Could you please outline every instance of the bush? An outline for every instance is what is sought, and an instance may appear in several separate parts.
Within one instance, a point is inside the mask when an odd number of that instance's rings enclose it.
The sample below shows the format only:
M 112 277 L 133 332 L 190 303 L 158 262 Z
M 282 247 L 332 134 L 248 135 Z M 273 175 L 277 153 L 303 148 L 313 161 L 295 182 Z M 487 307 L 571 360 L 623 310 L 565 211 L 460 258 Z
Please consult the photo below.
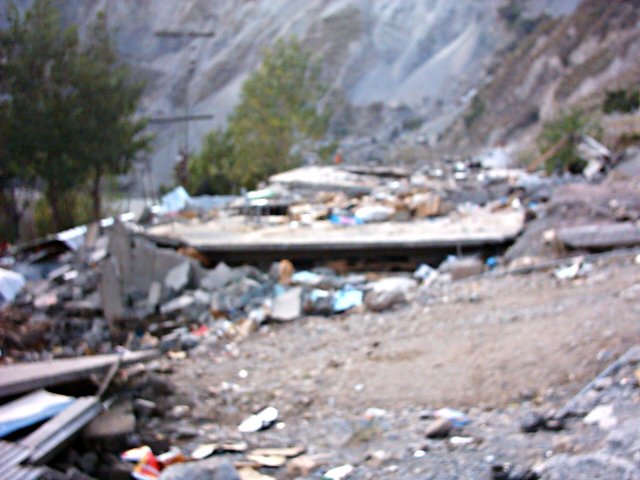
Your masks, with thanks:
M 556 147 L 560 149 L 547 161 L 545 167 L 548 173 L 568 171 L 575 173 L 581 173 L 587 164 L 577 155 L 576 148 L 581 135 L 600 136 L 602 129 L 597 121 L 578 110 L 574 110 L 569 113 L 564 114 L 545 124 L 537 140 L 538 146 L 543 155 Z
M 471 127 L 483 114 L 485 112 L 486 106 L 483 100 L 477 95 L 473 99 L 464 117 L 464 122 L 467 127 Z
M 636 90 L 635 91 L 619 90 L 607 91 L 603 107 L 603 111 L 608 114 L 615 112 L 630 113 L 640 108 L 640 91 Z
M 86 193 L 72 193 L 70 192 L 63 195 L 60 199 L 60 204 L 68 207 L 61 210 L 61 230 L 69 229 L 78 225 L 86 224 L 93 221 L 92 200 L 90 196 Z M 53 221 L 51 209 L 46 197 L 42 197 L 36 201 L 34 209 L 34 222 L 37 236 L 41 237 L 57 232 Z

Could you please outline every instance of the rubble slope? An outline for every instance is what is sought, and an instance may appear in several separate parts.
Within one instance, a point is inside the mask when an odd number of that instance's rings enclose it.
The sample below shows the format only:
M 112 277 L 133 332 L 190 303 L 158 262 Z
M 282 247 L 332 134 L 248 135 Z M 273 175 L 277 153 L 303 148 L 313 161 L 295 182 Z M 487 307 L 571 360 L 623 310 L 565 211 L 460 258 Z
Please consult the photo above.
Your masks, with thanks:
M 490 83 L 481 89 L 465 114 L 449 132 L 445 144 L 462 148 L 483 144 L 506 143 L 538 126 L 561 111 L 577 106 L 588 109 L 600 106 L 607 89 L 637 87 L 640 83 L 640 2 L 636 0 L 624 2 L 603 2 L 596 0 L 583 0 L 573 14 L 557 19 L 550 19 L 538 26 L 537 30 L 524 41 L 499 64 Z

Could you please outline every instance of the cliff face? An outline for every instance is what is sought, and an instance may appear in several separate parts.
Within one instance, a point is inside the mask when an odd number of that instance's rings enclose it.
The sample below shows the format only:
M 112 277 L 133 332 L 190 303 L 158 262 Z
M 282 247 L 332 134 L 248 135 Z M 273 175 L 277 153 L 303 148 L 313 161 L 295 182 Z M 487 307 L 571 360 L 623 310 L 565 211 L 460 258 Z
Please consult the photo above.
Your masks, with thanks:
M 350 103 L 361 106 L 378 102 L 407 105 L 425 120 L 436 120 L 457 111 L 459 98 L 483 82 L 486 67 L 495 52 L 514 39 L 501 22 L 497 10 L 506 0 L 401 0 L 135 0 L 57 0 L 67 21 L 79 24 L 81 33 L 100 10 L 106 12 L 109 23 L 115 30 L 119 52 L 149 83 L 142 107 L 143 113 L 155 117 L 192 113 L 216 115 L 213 121 L 191 122 L 187 139 L 192 149 L 198 148 L 202 134 L 222 123 L 237 101 L 242 82 L 260 61 L 262 49 L 280 38 L 295 35 L 323 59 L 325 80 L 341 92 Z M 168 181 L 177 150 L 187 137 L 184 124 L 157 126 L 157 141 L 152 163 L 155 178 L 160 182 Z M 564 14 L 573 10 L 578 0 L 530 0 L 525 2 L 533 13 Z M 177 32 L 200 33 L 208 36 L 170 35 Z M 31 0 L 21 0 L 20 5 L 27 6 Z

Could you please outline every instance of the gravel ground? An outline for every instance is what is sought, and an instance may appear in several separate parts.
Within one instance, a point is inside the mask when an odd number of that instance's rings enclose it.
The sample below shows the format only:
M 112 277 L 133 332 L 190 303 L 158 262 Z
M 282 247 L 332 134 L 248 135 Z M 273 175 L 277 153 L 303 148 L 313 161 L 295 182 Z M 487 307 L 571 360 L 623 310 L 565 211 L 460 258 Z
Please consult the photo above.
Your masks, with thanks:
M 625 368 L 590 401 L 589 409 L 600 403 L 615 404 L 616 427 L 608 429 L 586 424 L 579 418 L 569 420 L 563 432 L 520 433 L 520 419 L 532 409 L 543 414 L 553 412 L 623 352 L 640 341 L 638 290 L 640 267 L 631 256 L 597 262 L 587 277 L 560 282 L 549 272 L 497 278 L 485 277 L 422 288 L 409 304 L 381 314 L 354 312 L 338 318 L 308 318 L 287 324 L 265 326 L 240 341 L 196 347 L 187 360 L 173 362 L 169 378 L 179 390 L 171 402 L 191 406 L 190 413 L 180 420 L 152 420 L 147 428 L 157 433 L 192 437 L 176 442 L 187 449 L 207 441 L 245 440 L 253 447 L 303 445 L 309 454 L 320 455 L 322 465 L 308 478 L 320 478 L 326 469 L 347 463 L 357 467 L 350 478 L 447 479 L 491 479 L 491 465 L 503 462 L 544 470 L 544 478 L 639 478 L 637 419 L 640 407 L 633 366 Z M 444 440 L 425 439 L 425 432 L 431 420 L 421 418 L 425 411 L 445 407 L 462 409 L 472 422 Z M 280 411 L 280 424 L 261 433 L 238 434 L 238 422 L 269 404 Z M 470 445 L 455 446 L 450 441 L 452 435 L 474 438 Z M 275 478 L 289 478 L 285 468 L 262 470 Z M 376 407 L 380 416 L 367 415 L 367 409 Z

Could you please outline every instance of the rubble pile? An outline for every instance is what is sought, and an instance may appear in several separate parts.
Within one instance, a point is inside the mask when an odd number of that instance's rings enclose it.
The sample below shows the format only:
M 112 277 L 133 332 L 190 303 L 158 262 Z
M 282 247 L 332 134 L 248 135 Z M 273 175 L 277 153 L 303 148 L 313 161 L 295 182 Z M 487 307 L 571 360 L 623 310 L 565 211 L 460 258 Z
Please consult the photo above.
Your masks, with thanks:
M 248 265 L 232 268 L 221 262 L 211 269 L 203 268 L 199 262 L 172 249 L 161 248 L 135 233 L 135 227 L 118 222 L 96 241 L 97 247 L 79 252 L 65 252 L 49 260 L 46 266 L 17 259 L 16 269 L 39 268 L 41 276 L 27 283 L 11 305 L 1 311 L 2 357 L 4 363 L 111 353 L 122 347 L 132 350 L 158 348 L 162 351 L 188 351 L 203 343 L 215 347 L 220 337 L 245 336 L 267 322 L 287 322 L 309 315 L 339 315 L 351 310 L 379 312 L 412 299 L 420 283 L 429 284 L 439 276 L 437 271 L 425 264 L 414 274 L 387 275 L 373 274 L 339 274 L 327 267 L 297 271 L 288 259 L 274 263 L 268 272 Z M 453 257 L 443 267 L 440 281 L 481 273 L 486 268 L 481 260 L 469 258 L 457 260 Z
M 524 393 L 500 407 L 463 406 L 472 389 L 509 388 L 508 371 L 531 345 L 515 342 L 514 353 L 501 344 L 485 354 L 496 371 L 471 374 L 473 387 L 458 391 L 458 404 L 450 406 L 451 394 L 439 404 L 397 408 L 362 407 L 360 399 L 367 389 L 386 388 L 382 383 L 357 381 L 356 364 L 374 376 L 377 368 L 388 363 L 391 376 L 419 378 L 427 370 L 444 373 L 429 389 L 454 379 L 445 358 L 472 357 L 497 336 L 512 335 L 523 321 L 557 319 L 586 303 L 587 294 L 561 305 L 518 306 L 524 291 L 542 283 L 570 292 L 606 281 L 611 273 L 594 253 L 640 245 L 640 186 L 628 159 L 615 157 L 589 138 L 581 149 L 589 164 L 586 177 L 544 177 L 504 166 L 486 167 L 480 162 L 446 162 L 446 168 L 417 171 L 378 167 L 307 167 L 275 176 L 268 187 L 233 198 L 193 198 L 178 188 L 148 212 L 146 227 L 127 219 L 71 230 L 14 250 L 0 261 L 0 398 L 0 449 L 25 450 L 8 466 L 24 472 L 52 466 L 63 478 L 205 479 L 342 478 L 485 478 L 515 480 L 569 478 L 577 472 L 594 479 L 615 471 L 613 478 L 636 478 L 638 461 L 630 455 L 637 439 L 640 357 L 636 347 L 614 362 L 567 403 L 571 388 Z M 321 230 L 328 224 L 347 246 L 357 238 L 379 235 L 380 243 L 404 234 L 410 249 L 426 248 L 419 235 L 433 234 L 429 244 L 446 261 L 428 263 L 417 254 L 394 273 L 352 268 L 348 262 L 292 262 L 283 256 L 256 264 L 218 261 L 205 246 L 209 236 L 217 236 L 218 246 L 233 243 L 230 231 L 216 228 L 229 225 L 254 234 L 279 253 L 306 235 L 309 243 L 323 249 Z M 485 303 L 503 292 L 476 288 L 482 282 L 516 282 L 516 274 L 544 271 L 507 301 L 509 311 L 494 313 Z M 164 242 L 150 234 L 149 224 L 160 224 L 167 232 L 178 224 L 203 225 L 201 243 Z M 632 306 L 637 294 L 637 253 L 625 251 L 621 264 L 630 280 L 615 300 Z M 447 340 L 441 333 L 456 330 L 465 346 L 424 364 L 412 363 Z M 258 342 L 271 342 L 282 359 L 296 351 L 295 361 L 279 365 L 279 357 L 261 350 Z M 556 358 L 585 347 L 569 338 Z M 337 419 L 332 412 L 343 402 L 359 407 Z M 499 248 L 520 233 L 526 217 L 526 229 L 503 257 Z M 432 308 L 448 308 L 445 322 L 432 321 Z M 599 342 L 609 348 L 615 333 L 595 332 Z M 508 227 L 500 231 L 496 212 L 506 213 Z M 303 358 L 327 351 L 319 362 Z M 399 349 L 388 347 L 393 341 L 409 342 Z M 268 227 L 282 225 L 279 238 Z M 543 342 L 529 330 L 530 342 Z

